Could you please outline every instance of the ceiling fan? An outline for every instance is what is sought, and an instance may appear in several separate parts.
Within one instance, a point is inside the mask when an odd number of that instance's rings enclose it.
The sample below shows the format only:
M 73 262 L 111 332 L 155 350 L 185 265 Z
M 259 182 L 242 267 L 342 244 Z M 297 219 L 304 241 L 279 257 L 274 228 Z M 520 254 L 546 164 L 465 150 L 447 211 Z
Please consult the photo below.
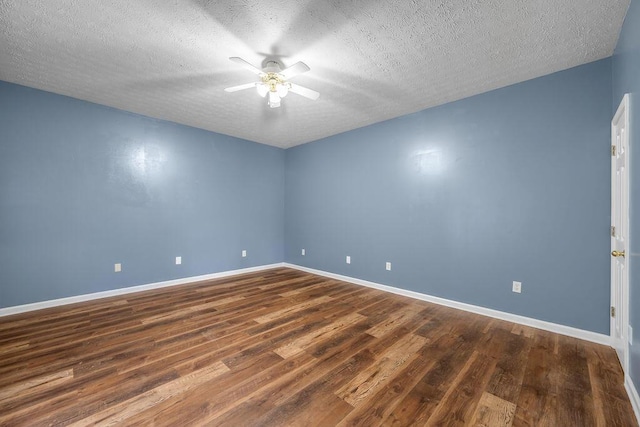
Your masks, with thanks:
M 255 67 L 246 61 L 238 57 L 228 58 L 246 69 L 253 72 L 259 76 L 260 82 L 254 82 L 226 88 L 225 92 L 234 92 L 255 87 L 259 95 L 265 98 L 268 93 L 268 104 L 272 109 L 280 106 L 281 99 L 285 97 L 290 91 L 312 100 L 317 100 L 320 94 L 315 91 L 302 86 L 297 85 L 288 81 L 290 79 L 298 75 L 306 72 L 311 69 L 301 61 L 285 69 L 281 69 L 280 64 L 275 61 L 268 61 L 265 68 L 261 70 Z

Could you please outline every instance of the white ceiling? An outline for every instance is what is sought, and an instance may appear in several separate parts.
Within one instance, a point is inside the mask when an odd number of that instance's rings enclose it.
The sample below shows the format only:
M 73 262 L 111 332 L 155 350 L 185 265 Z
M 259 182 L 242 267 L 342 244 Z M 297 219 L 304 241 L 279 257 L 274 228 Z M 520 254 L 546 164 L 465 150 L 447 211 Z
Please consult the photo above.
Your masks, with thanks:
M 509 0 L 399 1 L 355 0 L 348 1 L 286 0 L 257 1 L 241 0 L 54 0 L 0 0 L 0 79 L 130 111 L 275 146 L 290 147 L 483 92 L 611 56 L 630 0 Z M 316 102 L 291 93 L 282 102 L 282 108 L 270 109 L 254 89 L 228 94 L 223 88 L 253 81 L 258 77 L 227 59 L 237 55 L 260 67 L 267 58 L 280 60 L 285 67 L 303 60 L 312 70 L 291 80 L 322 93 Z

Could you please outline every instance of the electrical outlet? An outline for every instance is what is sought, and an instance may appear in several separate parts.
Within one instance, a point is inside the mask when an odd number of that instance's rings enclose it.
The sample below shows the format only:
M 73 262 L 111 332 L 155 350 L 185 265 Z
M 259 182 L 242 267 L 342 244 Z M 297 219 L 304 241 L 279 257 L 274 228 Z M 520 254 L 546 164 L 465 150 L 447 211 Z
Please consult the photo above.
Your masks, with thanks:
M 175 263 L 176 265 L 180 265 L 182 262 L 182 258 L 181 256 L 177 256 L 175 259 Z
M 628 341 L 630 345 L 633 345 L 633 329 L 631 325 L 628 325 Z
M 246 257 L 247 256 L 247 252 L 246 250 L 242 250 L 242 257 Z
M 121 272 L 121 263 L 116 263 L 114 266 L 114 272 Z
M 301 249 L 301 255 L 304 256 L 306 255 L 306 253 L 305 249 Z
M 385 267 L 387 271 L 391 271 L 391 264 L 390 262 L 386 262 L 386 263 Z
M 521 293 L 521 289 L 522 283 L 517 281 L 513 281 L 512 290 L 513 292 L 517 293 Z
M 351 258 L 350 256 L 346 256 L 346 263 L 349 264 L 351 263 Z

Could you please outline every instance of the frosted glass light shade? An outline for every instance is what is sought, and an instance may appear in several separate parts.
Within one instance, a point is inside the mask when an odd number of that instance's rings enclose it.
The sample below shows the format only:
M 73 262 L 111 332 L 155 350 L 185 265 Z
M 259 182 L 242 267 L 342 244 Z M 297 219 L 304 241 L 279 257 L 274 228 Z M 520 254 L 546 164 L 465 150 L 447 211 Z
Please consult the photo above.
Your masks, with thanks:
M 268 87 L 266 85 L 262 83 L 258 83 L 257 85 L 256 83 L 256 89 L 258 93 L 261 97 L 265 97 L 268 91 Z
M 284 98 L 288 93 L 288 87 L 284 84 L 278 84 L 277 87 L 277 91 L 278 95 L 280 98 Z
M 277 92 L 269 91 L 269 101 L 268 103 L 271 108 L 275 108 L 280 106 L 280 98 Z

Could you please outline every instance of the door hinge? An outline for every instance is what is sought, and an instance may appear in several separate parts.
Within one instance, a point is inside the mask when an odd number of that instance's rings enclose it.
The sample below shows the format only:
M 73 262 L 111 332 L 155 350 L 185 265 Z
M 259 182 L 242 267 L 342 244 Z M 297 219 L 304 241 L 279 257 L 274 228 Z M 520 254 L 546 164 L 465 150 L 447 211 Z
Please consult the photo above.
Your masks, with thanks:
M 616 156 L 616 147 L 617 146 L 613 145 L 611 147 L 611 154 L 612 156 Z
M 614 237 L 617 235 L 615 234 L 616 230 L 615 226 L 611 226 L 610 229 L 610 233 L 612 237 Z
M 615 307 L 613 306 L 612 305 L 610 311 L 611 317 L 615 317 Z

